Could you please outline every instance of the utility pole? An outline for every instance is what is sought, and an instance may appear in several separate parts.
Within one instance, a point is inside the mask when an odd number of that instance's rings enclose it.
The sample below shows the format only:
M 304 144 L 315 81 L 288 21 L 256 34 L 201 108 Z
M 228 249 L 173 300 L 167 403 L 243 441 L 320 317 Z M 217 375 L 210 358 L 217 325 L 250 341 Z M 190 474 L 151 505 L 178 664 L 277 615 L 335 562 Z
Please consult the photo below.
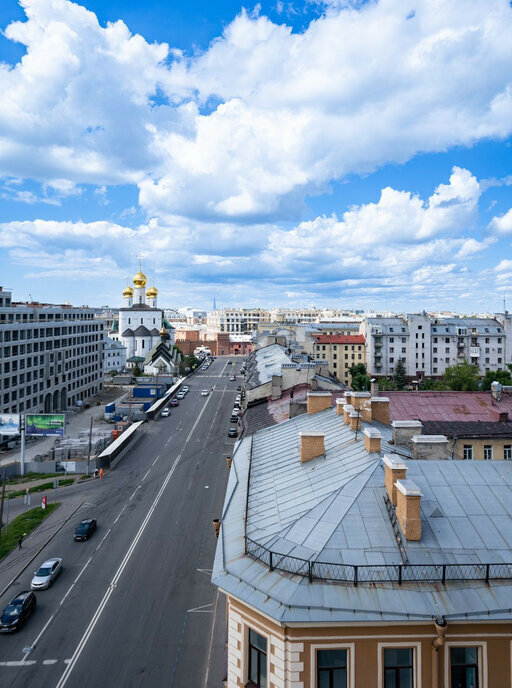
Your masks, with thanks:
M 25 446 L 26 424 L 26 418 L 25 414 L 20 414 L 20 423 L 21 445 L 20 468 L 20 475 L 24 477 L 25 471 Z
M 89 475 L 89 468 L 91 451 L 92 439 L 92 437 L 93 417 L 91 415 L 90 426 L 89 436 L 88 449 L 88 455 L 87 460 L 86 475 Z

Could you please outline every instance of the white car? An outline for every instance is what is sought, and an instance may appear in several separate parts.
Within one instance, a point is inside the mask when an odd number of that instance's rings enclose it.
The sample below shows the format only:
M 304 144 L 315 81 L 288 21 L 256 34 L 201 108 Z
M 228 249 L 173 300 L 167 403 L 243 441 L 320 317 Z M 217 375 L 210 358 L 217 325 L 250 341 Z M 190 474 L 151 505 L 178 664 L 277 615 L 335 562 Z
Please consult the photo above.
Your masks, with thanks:
M 170 416 L 170 409 L 168 408 L 164 408 L 161 413 L 161 417 L 166 417 Z
M 189 389 L 189 387 L 185 385 L 186 386 L 181 387 L 181 391 L 185 393 L 185 394 L 188 393 Z
M 207 389 L 203 389 L 201 392 L 201 396 L 208 396 L 209 393 Z
M 185 393 L 183 391 L 179 391 L 176 395 L 176 398 L 180 400 L 184 398 L 185 397 Z
M 34 574 L 31 584 L 31 589 L 36 590 L 49 588 L 62 570 L 62 558 L 53 558 L 44 562 Z

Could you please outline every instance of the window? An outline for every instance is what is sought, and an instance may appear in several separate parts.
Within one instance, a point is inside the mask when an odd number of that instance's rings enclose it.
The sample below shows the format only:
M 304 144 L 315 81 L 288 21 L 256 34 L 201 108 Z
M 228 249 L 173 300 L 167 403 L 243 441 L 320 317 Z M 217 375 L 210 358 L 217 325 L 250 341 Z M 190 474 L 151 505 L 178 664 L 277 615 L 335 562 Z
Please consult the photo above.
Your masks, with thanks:
M 267 688 L 267 639 L 257 633 L 253 630 L 249 628 L 249 634 L 248 638 L 249 642 L 248 653 L 248 680 L 259 688 Z
M 322 650 L 317 650 L 317 688 L 347 688 L 347 649 L 324 649 Z
M 492 460 L 493 458 L 493 446 L 491 445 L 484 445 L 484 460 Z
M 478 647 L 452 647 L 450 649 L 450 666 L 451 688 L 479 688 L 478 654 Z
M 383 688 L 413 688 L 413 648 L 403 648 L 395 647 L 393 648 L 384 648 L 384 683 Z
M 507 460 L 512 460 L 512 445 L 504 445 L 504 459 Z
M 463 445 L 463 459 L 466 460 L 472 460 L 473 458 L 473 446 L 471 445 Z

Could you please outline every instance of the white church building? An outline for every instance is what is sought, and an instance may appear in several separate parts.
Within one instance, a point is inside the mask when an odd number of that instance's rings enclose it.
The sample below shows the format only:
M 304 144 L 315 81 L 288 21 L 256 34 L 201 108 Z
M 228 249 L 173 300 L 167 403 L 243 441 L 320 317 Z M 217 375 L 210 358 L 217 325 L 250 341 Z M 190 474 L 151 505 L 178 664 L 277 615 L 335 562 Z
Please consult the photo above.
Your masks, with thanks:
M 142 368 L 147 355 L 165 338 L 171 348 L 175 344 L 172 340 L 173 330 L 169 333 L 163 323 L 163 311 L 157 307 L 158 290 L 153 286 L 146 290 L 147 276 L 140 270 L 133 278 L 133 287 L 129 285 L 123 290 L 124 306 L 119 309 L 119 319 L 116 330 L 115 326 L 109 334 L 111 338 L 121 342 L 126 348 L 126 359 L 128 368 L 132 368 L 138 364 Z

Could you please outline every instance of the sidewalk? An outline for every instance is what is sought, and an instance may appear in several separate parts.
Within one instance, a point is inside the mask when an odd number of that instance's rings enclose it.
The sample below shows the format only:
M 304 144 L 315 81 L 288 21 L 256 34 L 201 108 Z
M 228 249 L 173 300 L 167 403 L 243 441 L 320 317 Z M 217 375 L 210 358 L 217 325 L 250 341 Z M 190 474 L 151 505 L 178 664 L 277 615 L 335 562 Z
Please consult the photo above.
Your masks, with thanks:
M 78 437 L 79 432 L 89 430 L 92 416 L 94 427 L 99 425 L 107 427 L 107 424 L 103 422 L 105 405 L 103 402 L 100 406 L 94 405 L 87 409 L 80 410 L 72 413 L 66 413 L 66 437 Z M 34 456 L 47 454 L 53 447 L 57 438 L 52 436 L 31 440 L 27 437 L 25 448 L 25 462 L 33 460 Z M 20 462 L 21 450 L 19 446 L 17 448 L 0 454 L 0 467 Z M 116 403 L 125 397 L 128 392 L 119 390 L 120 394 L 115 400 Z

